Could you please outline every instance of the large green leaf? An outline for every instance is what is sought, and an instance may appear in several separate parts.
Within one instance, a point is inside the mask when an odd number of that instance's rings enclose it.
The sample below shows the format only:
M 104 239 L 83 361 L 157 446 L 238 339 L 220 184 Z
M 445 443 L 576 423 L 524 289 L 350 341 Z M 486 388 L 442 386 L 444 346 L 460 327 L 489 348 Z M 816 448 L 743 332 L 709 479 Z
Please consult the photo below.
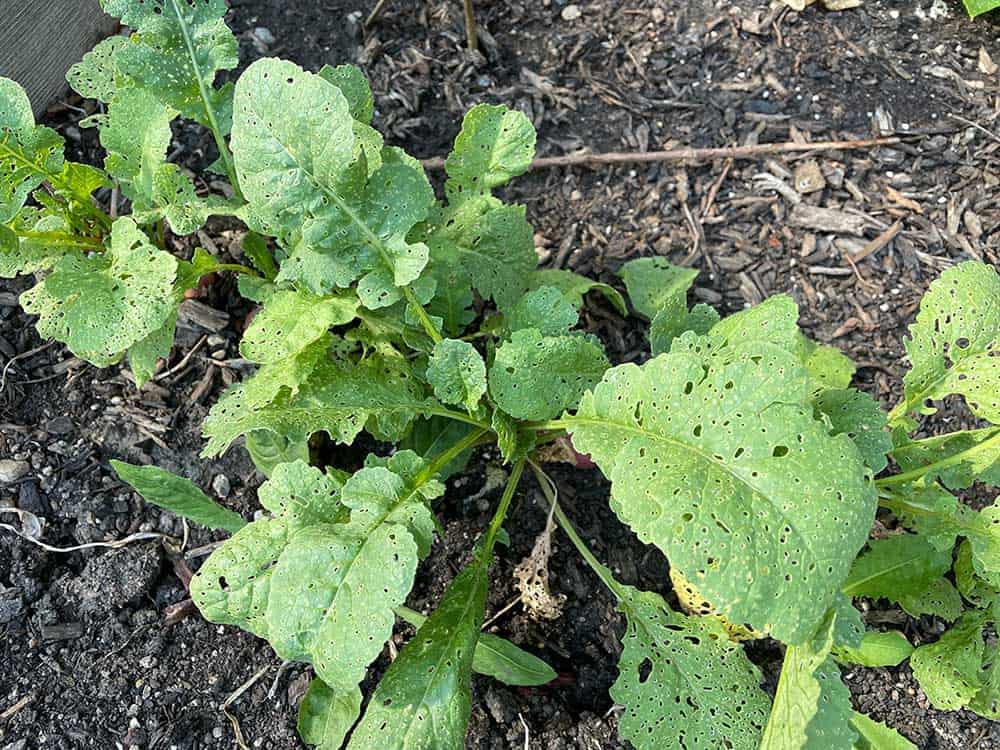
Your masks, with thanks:
M 113 49 L 115 69 L 132 84 L 146 89 L 166 105 L 222 135 L 228 133 L 232 117 L 232 87 L 227 85 L 217 89 L 214 85 L 218 72 L 234 69 L 238 63 L 238 46 L 236 38 L 225 24 L 224 18 L 228 9 L 225 0 L 101 0 L 105 10 L 136 30 L 129 43 Z
M 159 329 L 176 310 L 174 287 L 178 264 L 173 256 L 154 247 L 131 218 L 120 218 L 113 225 L 110 249 L 101 256 L 65 255 L 57 262 L 53 271 L 43 282 L 21 296 L 24 310 L 39 316 L 37 327 L 42 336 L 63 341 L 73 353 L 100 366 L 106 366 L 120 360 L 127 349 Z
M 932 284 L 922 300 L 919 315 L 911 327 L 906 349 L 912 364 L 904 379 L 904 400 L 897 410 L 900 416 L 912 411 L 930 415 L 936 410 L 927 402 L 944 398 L 950 394 L 961 394 L 974 414 L 995 424 L 1000 424 L 1000 369 L 996 364 L 1000 351 L 1000 274 L 988 264 L 969 261 L 948 269 Z
M 417 414 L 433 414 L 438 403 L 423 396 L 421 385 L 406 370 L 397 368 L 376 357 L 353 366 L 330 362 L 317 363 L 310 377 L 294 394 L 284 389 L 269 403 L 263 405 L 248 396 L 248 384 L 234 385 L 212 409 L 204 424 L 204 434 L 209 440 L 202 454 L 208 456 L 220 454 L 238 437 L 254 430 L 267 430 L 294 440 L 301 440 L 318 431 L 327 431 L 335 441 L 350 444 L 372 417 L 399 420 L 406 426 Z
M 811 412 L 809 376 L 790 353 L 761 342 L 704 353 L 708 342 L 686 333 L 680 342 L 689 349 L 659 356 L 641 366 L 623 365 L 610 370 L 593 392 L 585 395 L 576 416 L 561 419 L 579 451 L 590 454 L 612 483 L 612 508 L 644 541 L 656 544 L 680 572 L 731 621 L 748 624 L 792 644 L 808 638 L 827 611 L 870 527 L 875 511 L 875 492 L 857 449 L 846 435 L 832 436 Z
M 627 623 L 619 665 L 619 677 L 610 690 L 612 699 L 625 707 L 619 723 L 619 733 L 639 750 L 714 750 L 723 746 L 735 750 L 757 750 L 771 701 L 760 687 L 761 675 L 738 644 L 732 642 L 717 618 L 690 617 L 671 611 L 659 595 L 622 585 L 616 588 Z
M 848 689 L 842 683 L 839 670 L 829 655 L 833 640 L 834 617 L 828 616 L 811 638 L 804 643 L 787 648 L 772 711 L 763 735 L 759 750 L 825 750 L 835 748 L 851 748 L 857 736 L 850 723 L 853 713 Z
M 246 521 L 238 514 L 220 505 L 210 498 L 188 479 L 173 474 L 155 466 L 136 466 L 112 459 L 111 464 L 120 478 L 129 484 L 147 501 L 183 517 L 210 528 L 220 528 L 234 534 L 246 525 Z
M 0 183 L 0 222 L 9 222 L 24 205 L 31 192 L 45 181 L 59 177 L 64 165 L 63 139 L 52 129 L 42 126 L 36 126 L 30 102 L 23 88 L 12 80 L 0 76 L 0 174 L 4 175 Z
M 536 329 L 525 329 L 514 333 L 509 342 L 502 344 L 497 350 L 495 360 L 489 371 L 489 391 L 499 407 L 516 418 L 528 420 L 539 420 L 553 417 L 565 409 L 575 407 L 585 391 L 599 381 L 609 364 L 599 344 L 585 336 L 544 336 Z
M 394 148 L 383 151 L 383 166 L 369 176 L 364 152 L 357 143 L 348 102 L 337 86 L 288 62 L 267 58 L 252 64 L 237 84 L 232 146 L 240 181 L 249 204 L 247 218 L 251 225 L 283 238 L 299 237 L 291 258 L 283 264 L 278 278 L 289 280 L 320 294 L 359 279 L 358 292 L 364 305 L 373 309 L 388 306 L 401 298 L 400 288 L 416 281 L 428 260 L 428 248 L 421 243 L 409 243 L 405 238 L 414 225 L 424 219 L 433 202 L 433 193 L 420 164 Z

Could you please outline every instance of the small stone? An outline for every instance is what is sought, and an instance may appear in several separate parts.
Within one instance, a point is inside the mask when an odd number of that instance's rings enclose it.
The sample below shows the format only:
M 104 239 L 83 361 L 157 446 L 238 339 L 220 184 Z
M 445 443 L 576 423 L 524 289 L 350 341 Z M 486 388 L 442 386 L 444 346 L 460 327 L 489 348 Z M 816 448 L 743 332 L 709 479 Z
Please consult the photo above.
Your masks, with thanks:
M 573 21 L 578 19 L 582 16 L 582 12 L 577 4 L 571 4 L 562 10 L 561 15 L 562 19 L 566 21 Z
M 219 474 L 213 479 L 212 484 L 213 491 L 221 498 L 227 498 L 231 491 L 231 484 L 227 477 L 223 474 Z
M 4 459 L 0 461 L 0 484 L 7 483 L 13 483 L 25 476 L 30 471 L 30 466 L 27 462 L 8 459 Z
M 267 27 L 256 27 L 252 32 L 254 36 L 266 45 L 272 45 L 276 42 L 276 38 Z
M 814 160 L 808 160 L 799 163 L 795 170 L 794 181 L 794 186 L 796 191 L 803 195 L 808 194 L 822 190 L 826 185 L 826 180 L 820 169 L 818 163 Z
M 49 420 L 45 423 L 45 430 L 49 433 L 55 435 L 66 435 L 74 431 L 74 425 L 71 419 L 63 415 Z

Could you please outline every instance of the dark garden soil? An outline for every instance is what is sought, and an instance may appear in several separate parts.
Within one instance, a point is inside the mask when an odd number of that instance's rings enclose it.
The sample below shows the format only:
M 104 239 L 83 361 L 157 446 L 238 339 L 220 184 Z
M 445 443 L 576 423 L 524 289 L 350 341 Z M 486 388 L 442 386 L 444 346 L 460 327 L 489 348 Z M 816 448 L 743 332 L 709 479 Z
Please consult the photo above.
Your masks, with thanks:
M 231 20 L 247 61 L 273 53 L 315 70 L 325 63 L 356 62 L 374 81 L 378 125 L 390 141 L 423 158 L 445 154 L 469 105 L 497 101 L 525 111 L 538 126 L 540 154 L 762 143 L 920 134 L 897 147 L 792 157 L 536 171 L 517 181 L 506 197 L 527 204 L 541 262 L 610 281 L 624 260 L 654 253 L 702 270 L 694 296 L 730 312 L 784 291 L 798 300 L 807 333 L 844 349 L 859 363 L 857 385 L 889 403 L 904 371 L 902 337 L 925 287 L 944 267 L 963 258 L 1000 262 L 1000 81 L 989 60 L 1000 62 L 1000 19 L 968 22 L 955 0 L 866 0 L 864 7 L 840 13 L 793 12 L 763 0 L 593 0 L 569 6 L 561 0 L 477 0 L 483 54 L 465 52 L 460 1 L 393 0 L 370 30 L 361 29 L 371 0 L 232 0 Z M 298 749 L 294 714 L 312 672 L 299 664 L 282 665 L 264 642 L 175 607 L 186 598 L 184 580 L 203 559 L 189 552 L 219 537 L 141 503 L 108 469 L 109 458 L 156 463 L 190 477 L 248 518 L 255 512 L 258 476 L 240 448 L 214 461 L 201 461 L 199 426 L 220 390 L 248 372 L 236 348 L 248 309 L 224 278 L 185 306 L 177 348 L 158 379 L 138 393 L 123 368 L 93 369 L 55 345 L 45 347 L 16 303 L 25 281 L 0 283 L 0 509 L 17 507 L 45 520 L 44 542 L 65 548 L 156 532 L 187 540 L 185 557 L 173 557 L 158 540 L 51 553 L 0 529 L 0 749 L 225 748 Z M 553 589 L 568 598 L 560 620 L 536 622 L 515 605 L 490 628 L 544 657 L 561 673 L 555 684 L 515 690 L 477 676 L 468 748 L 618 749 L 616 710 L 609 698 L 622 626 L 610 596 L 558 533 L 551 565 Z M 925 749 L 1000 748 L 1000 723 L 932 710 L 906 666 L 894 669 L 850 669 L 844 674 L 858 708 L 890 724 Z M 607 507 L 607 484 L 598 473 L 556 468 L 563 502 L 596 552 L 623 581 L 670 595 L 666 561 L 620 525 Z M 500 468 L 496 456 L 485 454 L 466 477 L 453 483 L 439 513 L 447 531 L 421 569 L 410 606 L 432 608 L 486 522 L 497 491 L 483 488 Z M 512 569 L 529 551 L 545 520 L 535 485 L 527 480 L 510 515 L 511 547 L 501 550 L 494 570 L 489 617 L 513 600 Z M 621 362 L 646 357 L 643 334 L 599 300 L 592 300 L 583 321 Z M 884 602 L 869 602 L 864 613 L 870 627 L 899 627 L 918 645 L 944 630 L 935 618 L 912 619 Z M 53 108 L 49 116 L 81 158 L 98 160 L 93 134 L 78 127 L 84 103 L 72 99 Z M 193 129 L 177 131 L 175 159 L 192 167 L 212 161 L 210 138 Z M 217 224 L 201 235 L 176 241 L 180 253 L 199 243 L 222 254 L 237 252 L 238 228 Z M 766 641 L 750 650 L 773 686 L 782 653 Z M 358 466 L 361 452 L 341 449 L 330 458 L 346 469 Z M 249 688 L 223 713 L 226 697 L 252 680 Z M 959 410 L 946 410 L 939 420 L 961 420 Z M 400 626 L 397 647 L 413 632 Z M 388 650 L 372 671 L 384 671 Z

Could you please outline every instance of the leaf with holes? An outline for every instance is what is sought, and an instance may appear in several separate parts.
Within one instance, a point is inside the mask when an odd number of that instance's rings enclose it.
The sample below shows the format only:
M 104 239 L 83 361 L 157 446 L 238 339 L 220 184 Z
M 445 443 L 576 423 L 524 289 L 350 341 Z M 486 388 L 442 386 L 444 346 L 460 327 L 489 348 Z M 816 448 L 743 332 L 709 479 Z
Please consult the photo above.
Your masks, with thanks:
M 469 413 L 474 412 L 487 389 L 486 370 L 482 357 L 474 347 L 467 342 L 450 339 L 446 339 L 435 346 L 428 363 L 427 378 L 436 395 L 443 403 L 463 405 Z
M 872 598 L 884 598 L 902 603 L 911 614 L 918 615 L 924 613 L 916 610 L 932 606 L 935 588 L 940 596 L 949 596 L 938 588 L 941 582 L 948 583 L 941 577 L 952 567 L 950 550 L 938 550 L 921 536 L 913 534 L 901 534 L 870 541 L 867 550 L 857 558 L 843 586 L 844 593 L 851 597 L 865 596 Z
M 679 300 L 686 310 L 686 295 L 699 273 L 696 269 L 684 268 L 672 265 L 662 257 L 652 257 L 632 260 L 625 264 L 618 273 L 626 285 L 629 298 L 635 310 L 648 319 L 652 320 L 662 308 Z
M 267 301 L 245 332 L 240 347 L 241 354 L 251 361 L 264 364 L 272 364 L 296 355 L 326 334 L 329 328 L 351 322 L 355 318 L 358 306 L 357 298 L 345 296 L 331 296 L 321 297 L 292 290 L 282 290 L 274 293 Z
M 740 645 L 730 640 L 722 625 L 714 618 L 685 616 L 671 611 L 659 595 L 621 585 L 619 607 L 627 619 L 619 666 L 619 676 L 610 691 L 612 699 L 625 707 L 619 725 L 620 734 L 640 750 L 712 750 L 723 746 L 739 750 L 757 750 L 771 702 L 760 687 L 761 673 L 747 658 Z
M 973 611 L 967 613 L 935 642 L 917 648 L 909 660 L 914 675 L 933 706 L 942 710 L 957 710 L 970 705 L 983 688 L 983 663 L 986 653 L 982 630 L 987 619 L 983 613 Z
M 876 401 L 867 394 L 852 389 L 829 389 L 819 392 L 814 401 L 817 410 L 829 420 L 833 434 L 845 434 L 855 443 L 865 463 L 875 475 L 879 473 L 888 465 L 887 455 L 892 449 L 892 439 L 886 429 L 886 417 Z
M 558 289 L 563 295 L 565 299 L 577 309 L 582 307 L 586 296 L 593 291 L 599 292 L 621 315 L 627 315 L 627 306 L 621 293 L 610 285 L 594 281 L 586 277 L 565 269 L 538 269 L 531 274 L 528 285 L 529 291 L 543 287 L 552 287 Z
M 944 434 L 904 443 L 892 449 L 892 456 L 909 482 L 921 485 L 929 485 L 939 480 L 951 490 L 968 489 L 976 480 L 1000 488 L 1000 428 L 985 428 Z
M 540 420 L 553 417 L 565 409 L 575 407 L 586 390 L 599 381 L 609 365 L 600 345 L 585 336 L 544 336 L 536 329 L 525 329 L 514 333 L 509 342 L 503 344 L 497 349 L 495 361 L 489 371 L 489 387 L 491 395 L 501 409 L 515 418 L 529 420 Z
M 506 316 L 506 327 L 511 333 L 526 329 L 536 328 L 543 336 L 557 336 L 568 333 L 577 323 L 579 316 L 575 307 L 563 295 L 559 290 L 553 287 L 542 286 L 527 293 L 516 303 Z
M 790 643 L 801 643 L 820 622 L 866 537 L 874 515 L 875 498 L 869 474 L 856 447 L 846 435 L 833 436 L 812 414 L 808 375 L 789 352 L 760 342 L 698 355 L 698 338 L 686 333 L 682 340 L 689 350 L 662 355 L 641 366 L 625 365 L 608 370 L 599 386 L 585 395 L 576 414 L 559 420 L 573 435 L 575 449 L 589 454 L 612 482 L 612 508 L 643 540 L 657 545 L 687 579 L 732 622 L 745 623 Z
M 534 156 L 536 136 L 534 127 L 524 114 L 501 106 L 481 104 L 469 110 L 464 119 L 462 128 L 446 161 L 445 168 L 448 177 L 446 188 L 450 202 L 456 203 L 488 194 L 495 188 L 505 184 L 528 169 Z
M 112 101 L 118 89 L 120 76 L 116 59 L 118 53 L 131 42 L 123 36 L 115 35 L 101 41 L 77 63 L 70 67 L 66 77 L 69 84 L 81 97 L 95 99 L 107 104 Z
M 911 368 L 904 378 L 904 399 L 894 412 L 897 421 L 910 412 L 932 414 L 935 410 L 928 402 L 942 399 L 951 394 L 962 395 L 974 415 L 1000 425 L 1000 324 L 1000 274 L 990 266 L 980 262 L 969 261 L 948 269 L 933 283 L 923 299 L 916 321 L 910 328 L 910 337 L 906 342 L 906 350 L 911 362 Z
M 41 283 L 21 296 L 26 311 L 39 315 L 37 326 L 41 335 L 64 342 L 73 353 L 103 367 L 119 361 L 126 350 L 160 328 L 176 308 L 174 286 L 178 265 L 174 256 L 155 248 L 131 219 L 123 218 L 115 222 L 111 237 L 111 247 L 103 256 L 64 255 L 56 264 L 51 274 Z

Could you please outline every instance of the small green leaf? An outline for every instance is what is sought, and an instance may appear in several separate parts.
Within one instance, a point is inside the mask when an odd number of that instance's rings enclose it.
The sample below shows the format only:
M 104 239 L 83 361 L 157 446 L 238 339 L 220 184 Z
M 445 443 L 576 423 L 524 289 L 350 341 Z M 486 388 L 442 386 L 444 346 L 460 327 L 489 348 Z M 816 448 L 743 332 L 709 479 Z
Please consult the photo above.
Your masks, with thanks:
M 247 525 L 241 516 L 215 502 L 190 481 L 154 466 L 136 466 L 112 459 L 111 464 L 120 478 L 129 484 L 147 501 L 176 514 L 209 528 L 220 528 L 234 534 Z
M 904 380 L 904 401 L 898 410 L 900 418 L 913 410 L 926 415 L 936 411 L 928 402 L 942 399 L 951 394 L 962 395 L 974 415 L 1000 425 L 1000 369 L 995 365 L 1000 348 L 1000 273 L 985 263 L 969 261 L 948 269 L 932 284 L 923 298 L 916 321 L 910 328 L 910 338 L 905 345 L 912 365 Z
M 851 389 L 826 389 L 817 395 L 814 402 L 818 411 L 828 418 L 835 434 L 846 434 L 857 446 L 865 463 L 875 475 L 879 473 L 888 465 L 886 454 L 892 450 L 892 439 L 886 428 L 886 416 L 877 402 L 868 394 Z
M 480 354 L 470 343 L 452 339 L 446 339 L 435 346 L 427 367 L 427 380 L 433 388 L 436 396 L 444 403 L 462 405 L 471 413 L 475 411 L 480 400 L 487 390 L 486 367 Z
M 505 462 L 513 463 L 529 454 L 536 446 L 535 433 L 528 431 L 521 431 L 519 423 L 516 419 L 499 408 L 495 408 L 491 418 L 491 426 L 497 437 L 497 445 Z
M 965 6 L 970 16 L 974 18 L 977 16 L 994 10 L 1000 6 L 1000 0 L 963 0 Z
M 922 537 L 910 533 L 869 541 L 868 550 L 861 554 L 854 563 L 843 587 L 844 593 L 852 597 L 863 596 L 900 601 L 904 598 L 915 607 L 921 596 L 928 595 L 930 590 L 951 567 L 951 551 L 938 550 Z
M 789 295 L 775 295 L 757 305 L 732 315 L 728 316 L 712 327 L 708 335 L 718 346 L 733 346 L 750 342 L 769 343 L 795 354 L 805 366 L 802 356 L 803 338 L 797 324 L 799 314 L 797 305 Z
M 799 358 L 815 382 L 816 388 L 819 392 L 828 389 L 848 389 L 857 368 L 848 356 L 835 347 L 818 343 L 801 334 L 797 338 Z
M 596 282 L 586 277 L 567 270 L 559 269 L 541 269 L 533 272 L 528 280 L 529 291 L 543 287 L 553 287 L 559 290 L 567 301 L 577 309 L 582 307 L 586 295 L 593 290 L 602 294 L 621 315 L 627 315 L 627 306 L 623 297 L 617 290 L 607 284 Z
M 136 385 L 139 389 L 155 375 L 158 360 L 168 358 L 174 342 L 177 317 L 177 312 L 172 312 L 162 326 L 131 346 L 127 351 L 129 366 L 135 379 Z
M 81 97 L 96 99 L 107 104 L 111 102 L 118 88 L 118 73 L 116 58 L 118 52 L 129 44 L 129 39 L 118 35 L 114 35 L 98 43 L 90 52 L 86 53 L 81 61 L 71 66 L 66 76 L 68 83 Z
M 834 617 L 831 613 L 812 637 L 804 643 L 787 648 L 772 711 L 759 750 L 826 750 L 830 748 L 851 748 L 857 736 L 850 723 L 853 714 L 849 692 L 842 682 L 839 670 L 829 655 L 831 650 Z
M 890 631 L 884 632 L 873 631 L 866 633 L 860 645 L 856 648 L 841 646 L 835 647 L 835 655 L 838 660 L 845 663 L 855 664 L 867 667 L 878 667 L 897 666 L 909 657 L 914 649 L 904 635 L 898 631 Z
M 636 311 L 650 320 L 654 319 L 662 308 L 679 300 L 686 312 L 686 295 L 698 274 L 697 269 L 683 268 L 671 264 L 661 257 L 635 259 L 623 265 L 619 273 L 626 285 L 631 302 Z
M 855 712 L 851 719 L 851 725 L 860 735 L 854 746 L 854 750 L 918 750 L 917 746 L 906 739 L 895 730 L 882 723 L 875 721 L 863 714 Z
M 951 433 L 905 443 L 893 449 L 892 456 L 904 474 L 911 476 L 910 481 L 922 485 L 929 485 L 938 480 L 952 490 L 968 489 L 976 480 L 1000 488 L 1000 428 L 986 428 Z
M 351 322 L 355 317 L 359 306 L 355 295 L 319 297 L 303 292 L 282 290 L 276 292 L 270 297 L 247 329 L 240 345 L 240 352 L 246 358 L 256 363 L 271 364 L 295 355 L 325 335 L 329 328 Z
M 308 463 L 310 457 L 308 440 L 293 440 L 273 432 L 262 430 L 248 433 L 245 439 L 245 447 L 256 468 L 267 477 L 271 477 L 279 465 L 299 460 Z
M 363 72 L 354 65 L 341 65 L 334 67 L 326 65 L 317 74 L 340 89 L 348 103 L 351 116 L 356 120 L 367 125 L 371 123 L 374 110 L 374 98 L 369 84 Z
M 465 116 L 461 130 L 446 161 L 445 168 L 448 175 L 446 189 L 452 202 L 487 193 L 528 170 L 534 156 L 536 136 L 534 127 L 524 114 L 499 106 L 480 104 L 469 110 Z
M 957 710 L 970 704 L 982 687 L 981 671 L 985 650 L 982 634 L 984 615 L 978 612 L 968 612 L 935 642 L 916 649 L 909 660 L 914 675 L 933 706 L 942 710 Z
M 578 322 L 578 313 L 575 307 L 565 299 L 562 293 L 556 288 L 543 286 L 529 292 L 522 297 L 506 316 L 506 327 L 511 332 L 532 328 L 536 329 L 544 336 L 557 336 L 569 332 Z
M 705 617 L 690 617 L 671 611 L 659 595 L 622 585 L 618 593 L 621 597 L 619 606 L 627 619 L 619 668 L 619 676 L 610 691 L 611 698 L 625 707 L 619 723 L 619 733 L 639 750 L 713 750 L 724 747 L 740 750 L 757 750 L 770 705 L 768 697 L 760 688 L 761 675 L 738 644 L 732 642 L 718 620 Z
M 126 350 L 162 327 L 175 310 L 174 285 L 178 265 L 174 256 L 155 248 L 130 218 L 120 218 L 113 225 L 110 250 L 100 256 L 65 255 L 57 262 L 53 271 L 43 282 L 21 296 L 24 310 L 39 316 L 37 327 L 41 335 L 64 342 L 73 353 L 100 366 L 106 366 L 119 361 Z
M 544 337 L 537 329 L 527 329 L 515 332 L 509 342 L 503 344 L 497 349 L 495 361 L 489 371 L 489 386 L 491 395 L 501 409 L 518 419 L 539 420 L 554 417 L 565 409 L 575 407 L 586 390 L 599 381 L 609 364 L 600 346 L 590 339 L 582 336 Z
M 340 750 L 344 740 L 360 714 L 362 695 L 359 687 L 333 689 L 328 686 L 318 677 L 310 682 L 308 690 L 299 705 L 297 728 L 303 740 L 307 743 L 316 746 L 316 750 Z
M 36 126 L 30 102 L 23 88 L 15 82 L 7 78 L 0 77 L 0 172 L 4 176 L 0 184 L 0 222 L 5 223 L 11 220 L 24 205 L 31 192 L 45 181 L 57 176 L 62 172 L 64 163 L 64 140 L 52 129 L 42 126 Z

